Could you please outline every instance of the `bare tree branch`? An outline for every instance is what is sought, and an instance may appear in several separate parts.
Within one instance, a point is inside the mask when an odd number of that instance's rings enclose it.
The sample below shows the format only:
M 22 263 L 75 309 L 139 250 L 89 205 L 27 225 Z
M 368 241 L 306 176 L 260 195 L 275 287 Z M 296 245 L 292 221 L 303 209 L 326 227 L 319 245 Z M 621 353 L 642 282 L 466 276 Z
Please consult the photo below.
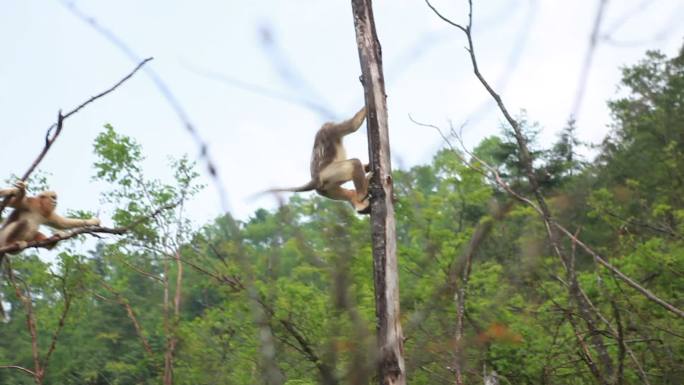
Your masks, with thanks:
M 259 29 L 261 40 L 260 38 L 261 47 L 269 58 L 269 62 L 273 67 L 276 73 L 291 89 L 299 94 L 304 94 L 303 98 L 312 101 L 318 101 L 322 106 L 329 105 L 325 100 L 323 96 L 307 81 L 305 77 L 288 58 L 286 53 L 282 46 L 276 39 L 276 35 L 273 31 L 268 23 L 263 23 Z
M 273 99 L 282 101 L 303 107 L 318 114 L 322 118 L 329 120 L 338 120 L 338 115 L 324 105 L 307 98 L 282 92 L 263 86 L 225 75 L 220 73 L 207 70 L 202 70 L 191 66 L 187 66 L 188 70 L 200 76 L 210 79 L 218 81 L 230 87 L 234 87 L 242 90 Z
M 60 134 L 63 127 L 63 121 L 78 112 L 89 104 L 102 97 L 112 92 L 129 79 L 145 64 L 154 59 L 150 57 L 143 60 L 127 75 L 111 87 L 90 98 L 63 116 L 60 109 L 58 116 L 57 122 L 53 124 L 47 129 L 45 139 L 45 146 L 26 172 L 22 175 L 21 180 L 24 181 L 28 178 L 40 163 Z M 0 205 L 0 218 L 2 214 L 8 203 L 11 197 L 6 197 Z
M 64 115 L 62 119 L 66 119 L 75 114 L 92 102 L 112 92 L 120 86 L 129 79 L 149 61 L 153 60 L 153 57 L 149 57 L 138 61 L 140 62 L 137 65 L 130 73 L 120 80 L 110 88 L 92 97 Z M 48 133 L 58 125 L 58 123 L 54 123 L 48 130 Z

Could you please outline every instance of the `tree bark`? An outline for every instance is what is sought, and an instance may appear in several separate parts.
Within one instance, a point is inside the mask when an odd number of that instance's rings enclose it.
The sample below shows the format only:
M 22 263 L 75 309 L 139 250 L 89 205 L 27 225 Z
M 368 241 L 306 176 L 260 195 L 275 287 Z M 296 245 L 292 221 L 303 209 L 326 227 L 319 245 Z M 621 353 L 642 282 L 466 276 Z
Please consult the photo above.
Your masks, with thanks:
M 176 287 L 174 295 L 173 310 L 173 321 L 168 320 L 169 314 L 168 308 L 169 298 L 168 263 L 166 267 L 164 292 L 165 308 L 165 322 L 167 325 L 167 341 L 164 359 L 165 363 L 164 372 L 164 377 L 163 381 L 164 385 L 173 385 L 173 375 L 175 352 L 178 340 L 177 333 L 177 327 L 179 322 L 182 290 L 183 267 L 179 252 L 177 249 L 174 256 L 177 266 Z
M 406 381 L 403 353 L 403 336 L 400 321 L 399 290 L 396 248 L 396 238 L 390 156 L 386 99 L 382 66 L 381 49 L 375 29 L 371 0 L 352 0 L 352 7 L 366 102 L 370 167 L 374 174 L 370 184 L 371 206 L 371 222 L 377 330 L 379 383 L 383 385 L 404 385 Z

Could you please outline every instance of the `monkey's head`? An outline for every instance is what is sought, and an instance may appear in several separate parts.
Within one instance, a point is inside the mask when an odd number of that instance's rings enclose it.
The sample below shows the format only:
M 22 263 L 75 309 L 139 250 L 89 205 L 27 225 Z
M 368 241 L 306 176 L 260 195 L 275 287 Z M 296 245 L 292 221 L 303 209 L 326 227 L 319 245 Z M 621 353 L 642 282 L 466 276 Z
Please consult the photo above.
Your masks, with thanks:
M 50 214 L 56 208 L 57 204 L 57 196 L 56 192 L 52 191 L 45 191 L 40 193 L 37 197 L 40 203 L 41 209 Z

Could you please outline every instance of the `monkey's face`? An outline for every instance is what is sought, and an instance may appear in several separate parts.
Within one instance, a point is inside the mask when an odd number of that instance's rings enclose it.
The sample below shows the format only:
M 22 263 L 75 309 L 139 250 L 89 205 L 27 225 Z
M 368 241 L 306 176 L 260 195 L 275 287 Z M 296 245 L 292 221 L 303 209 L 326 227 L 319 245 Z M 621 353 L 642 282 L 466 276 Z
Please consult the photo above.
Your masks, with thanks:
M 51 191 L 44 191 L 39 194 L 38 196 L 39 200 L 40 198 L 41 206 L 49 211 L 53 211 L 56 208 L 57 204 L 57 195 L 55 192 Z

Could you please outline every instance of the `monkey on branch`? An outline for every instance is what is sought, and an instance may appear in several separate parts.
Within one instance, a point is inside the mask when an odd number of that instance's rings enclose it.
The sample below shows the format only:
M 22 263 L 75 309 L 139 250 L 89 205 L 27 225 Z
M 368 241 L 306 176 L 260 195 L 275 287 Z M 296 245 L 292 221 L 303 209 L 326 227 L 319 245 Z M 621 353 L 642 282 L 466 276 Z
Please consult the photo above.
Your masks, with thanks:
M 26 196 L 26 184 L 22 181 L 18 181 L 13 188 L 0 189 L 0 198 L 9 197 L 8 206 L 15 208 L 0 229 L 0 248 L 17 244 L 22 249 L 26 247 L 29 242 L 45 240 L 49 238 L 39 231 L 40 225 L 46 225 L 56 229 L 67 229 L 90 226 L 99 226 L 100 220 L 96 218 L 84 219 L 63 217 L 55 213 L 57 202 L 57 194 L 52 191 L 44 191 L 35 196 Z M 45 248 L 53 248 L 54 244 Z

